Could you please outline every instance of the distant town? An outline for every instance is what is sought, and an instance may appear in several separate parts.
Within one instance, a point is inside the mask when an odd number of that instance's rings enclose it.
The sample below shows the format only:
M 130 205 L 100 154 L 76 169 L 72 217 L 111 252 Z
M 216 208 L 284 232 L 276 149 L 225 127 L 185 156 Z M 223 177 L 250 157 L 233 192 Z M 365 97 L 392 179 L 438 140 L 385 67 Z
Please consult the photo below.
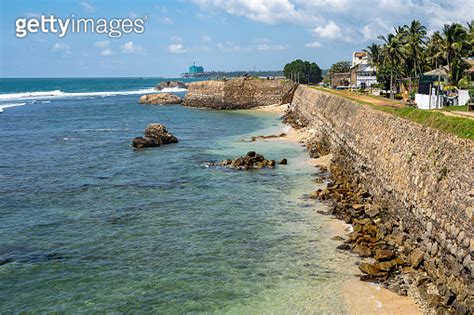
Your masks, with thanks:
M 189 66 L 188 72 L 182 73 L 180 77 L 187 78 L 198 78 L 196 77 L 205 78 L 213 78 L 236 77 L 245 76 L 260 77 L 284 77 L 283 71 L 280 70 L 276 71 L 228 71 L 230 72 L 224 71 L 205 71 L 204 67 L 197 65 L 194 62 L 193 65 Z

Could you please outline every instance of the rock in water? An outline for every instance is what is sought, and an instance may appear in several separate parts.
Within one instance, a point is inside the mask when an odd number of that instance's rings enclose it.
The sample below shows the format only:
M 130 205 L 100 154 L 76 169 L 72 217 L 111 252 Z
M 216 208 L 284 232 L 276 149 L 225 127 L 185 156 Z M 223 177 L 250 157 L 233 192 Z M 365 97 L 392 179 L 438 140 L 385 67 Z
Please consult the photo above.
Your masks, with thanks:
M 287 163 L 288 163 L 286 158 L 284 158 L 278 163 L 282 165 L 287 165 Z
M 154 88 L 159 91 L 160 91 L 166 88 L 182 88 L 187 89 L 187 85 L 184 83 L 180 81 L 167 81 L 165 82 L 161 82 Z
M 140 97 L 139 102 L 141 104 L 159 104 L 163 105 L 174 104 L 179 104 L 183 101 L 182 100 L 179 96 L 172 94 L 166 93 L 163 93 L 159 94 L 147 94 Z
M 169 133 L 164 125 L 156 123 L 152 123 L 146 128 L 144 133 L 145 137 L 138 137 L 134 138 L 132 144 L 134 148 L 138 148 L 157 147 L 164 144 L 176 143 L 178 142 L 177 138 Z
M 231 168 L 237 170 L 259 169 L 264 168 L 274 168 L 276 163 L 275 160 L 267 160 L 263 155 L 259 154 L 254 151 L 249 151 L 245 156 L 239 157 L 235 159 L 227 159 L 213 165 L 217 165 Z

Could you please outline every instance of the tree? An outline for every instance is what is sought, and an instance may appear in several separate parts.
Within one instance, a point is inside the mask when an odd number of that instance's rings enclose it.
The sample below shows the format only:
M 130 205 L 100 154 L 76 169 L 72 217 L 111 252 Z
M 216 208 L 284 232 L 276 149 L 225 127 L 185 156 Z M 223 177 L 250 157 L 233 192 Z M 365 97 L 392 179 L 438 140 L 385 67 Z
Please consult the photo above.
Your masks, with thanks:
M 422 69 L 423 56 L 424 46 L 426 42 L 426 27 L 421 24 L 419 20 L 413 20 L 409 26 L 406 26 L 406 31 L 405 35 L 407 56 L 413 66 L 411 71 L 413 75 L 417 78 Z
M 393 85 L 394 77 L 398 77 L 401 72 L 401 68 L 400 65 L 403 59 L 403 49 L 400 40 L 400 34 L 398 31 L 397 36 L 391 33 L 387 35 L 387 37 L 381 35 L 379 37 L 384 43 L 383 49 L 384 61 L 384 65 L 389 68 L 390 76 L 390 98 L 392 99 L 394 98 L 393 89 Z
M 451 83 L 456 84 L 461 78 L 463 74 L 463 69 L 465 65 L 461 58 L 468 55 L 470 48 L 470 42 L 468 32 L 461 24 L 454 23 L 450 25 L 445 24 L 442 33 L 442 48 L 443 56 L 447 64 Z
M 364 50 L 367 54 L 369 63 L 372 67 L 379 68 L 382 63 L 383 63 L 383 59 L 382 50 L 380 46 L 374 43 L 373 43 L 365 49 Z
M 316 84 L 322 81 L 322 74 L 321 70 L 317 64 L 313 62 L 311 63 L 308 61 L 304 61 L 300 59 L 297 59 L 285 65 L 284 70 L 284 74 L 286 78 L 305 84 L 311 83 L 312 84 Z
M 349 61 L 341 61 L 332 65 L 329 70 L 329 73 L 346 73 L 350 71 L 351 66 L 351 62 Z

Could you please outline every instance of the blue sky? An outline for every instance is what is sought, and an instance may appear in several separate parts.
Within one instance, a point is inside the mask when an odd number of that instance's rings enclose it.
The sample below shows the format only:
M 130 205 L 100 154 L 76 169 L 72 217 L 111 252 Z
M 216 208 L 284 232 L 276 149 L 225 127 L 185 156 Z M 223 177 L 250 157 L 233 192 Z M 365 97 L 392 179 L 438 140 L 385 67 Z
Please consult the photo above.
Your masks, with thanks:
M 334 62 L 350 59 L 352 51 L 363 49 L 372 42 L 377 42 L 376 35 L 385 34 L 395 26 L 408 23 L 414 19 L 419 19 L 432 31 L 440 29 L 444 23 L 465 22 L 474 19 L 474 0 L 439 1 L 435 0 L 195 0 L 168 1 L 150 0 L 127 1 L 123 0 L 30 0 L 16 1 L 0 0 L 0 77 L 86 77 L 109 76 L 157 76 L 172 77 L 186 71 L 188 66 L 194 61 L 208 70 L 278 70 L 291 60 L 298 58 L 314 61 L 326 69 Z M 104 34 L 68 34 L 63 39 L 53 34 L 30 34 L 24 39 L 15 38 L 15 20 L 21 17 L 34 18 L 41 14 L 53 14 L 58 17 L 67 18 L 74 14 L 78 17 L 108 18 L 147 17 L 143 34 L 126 34 L 116 40 Z

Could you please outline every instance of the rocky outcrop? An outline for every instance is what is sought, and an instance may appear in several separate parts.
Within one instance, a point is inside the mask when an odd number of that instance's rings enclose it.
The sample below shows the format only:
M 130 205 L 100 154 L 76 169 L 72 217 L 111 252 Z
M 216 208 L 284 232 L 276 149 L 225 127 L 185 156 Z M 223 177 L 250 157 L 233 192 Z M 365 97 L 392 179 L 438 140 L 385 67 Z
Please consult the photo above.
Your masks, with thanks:
M 210 164 L 216 166 L 221 166 L 231 168 L 237 170 L 261 169 L 264 168 L 274 168 L 276 163 L 275 160 L 267 160 L 264 156 L 253 151 L 249 151 L 245 156 L 239 157 L 235 159 L 230 159 L 224 160 L 220 163 Z M 279 163 L 282 164 L 287 164 L 285 163 Z
M 141 104 L 155 104 L 164 105 L 175 104 L 179 104 L 183 101 L 182 100 L 179 96 L 173 94 L 165 93 L 162 93 L 158 94 L 147 94 L 140 97 L 139 102 Z
M 138 149 L 152 147 L 158 147 L 165 144 L 177 143 L 178 142 L 177 138 L 169 133 L 164 125 L 156 123 L 152 123 L 146 128 L 144 133 L 145 137 L 138 137 L 134 138 L 132 143 L 133 147 Z
M 187 89 L 187 84 L 180 81 L 163 81 L 165 82 L 161 82 L 154 88 L 159 91 L 160 91 L 166 88 L 176 88 Z
M 234 79 L 218 81 L 213 80 L 194 82 L 190 83 L 188 87 L 188 91 L 184 100 L 184 106 L 209 108 L 214 109 L 247 109 L 260 106 L 265 106 L 277 104 L 282 104 L 290 99 L 288 94 L 295 85 L 289 80 L 269 80 L 254 78 L 236 78 Z
M 473 230 L 474 196 L 474 143 L 409 121 L 328 93 L 300 85 L 295 92 L 287 121 L 307 128 L 315 135 L 308 143 L 316 156 L 331 152 L 333 156 L 331 170 L 334 180 L 340 182 L 333 192 L 319 192 L 316 197 L 324 199 L 331 197 L 338 201 L 340 217 L 354 225 L 354 233 L 349 237 L 354 241 L 343 245 L 361 255 L 375 257 L 391 256 L 385 250 L 394 252 L 395 258 L 387 258 L 387 265 L 380 259 L 372 266 L 365 265 L 360 268 L 366 275 L 381 280 L 389 276 L 392 270 L 417 285 L 418 294 L 440 313 L 470 313 L 474 307 L 472 289 L 474 271 L 472 259 L 474 254 Z M 356 199 L 346 197 L 350 192 Z

